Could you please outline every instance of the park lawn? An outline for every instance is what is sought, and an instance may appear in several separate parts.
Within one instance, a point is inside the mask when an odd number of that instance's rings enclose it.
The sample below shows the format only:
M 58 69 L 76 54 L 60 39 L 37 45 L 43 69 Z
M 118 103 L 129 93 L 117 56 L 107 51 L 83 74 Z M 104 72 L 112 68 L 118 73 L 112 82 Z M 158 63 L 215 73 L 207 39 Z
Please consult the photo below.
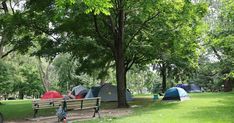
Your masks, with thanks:
M 3 115 L 4 116 L 4 120 L 9 121 L 22 121 L 26 119 L 27 118 L 31 118 L 33 117 L 32 100 L 8 100 L 6 101 L 0 101 L 1 102 L 0 107 L 0 111 Z M 56 113 L 56 109 L 42 109 L 44 110 L 39 110 L 37 115 L 40 116 L 54 116 Z M 101 108 L 104 109 L 110 109 L 117 106 L 116 102 L 111 102 L 109 103 L 102 103 Z
M 117 118 L 115 117 L 103 118 L 99 120 L 95 120 L 85 121 L 85 123 L 93 123 L 100 122 L 104 123 L 108 122 L 115 123 L 233 123 L 234 121 L 234 94 L 233 92 L 231 93 L 202 93 L 190 94 L 191 98 L 192 99 L 187 101 L 181 102 L 160 102 L 162 101 L 154 102 L 150 101 L 150 97 L 144 101 L 140 101 L 145 104 L 142 108 L 138 108 L 134 109 L 134 113 L 128 116 Z M 146 103 L 148 102 L 153 102 L 151 103 Z M 136 102 L 132 102 L 133 104 Z
M 229 123 L 234 122 L 234 93 L 202 93 L 190 94 L 191 100 L 186 101 L 182 102 L 167 102 L 155 101 L 157 102 L 152 101 L 152 96 L 143 95 L 137 96 L 135 100 L 129 104 L 137 108 L 133 108 L 133 113 L 127 116 L 121 117 L 107 117 L 99 119 L 94 120 L 84 121 L 86 123 L 94 123 L 99 122 L 106 123 L 110 122 L 117 123 L 132 123 L 130 122 L 139 123 L 198 123 Z M 6 120 L 10 121 L 19 120 L 23 120 L 26 118 L 32 117 L 33 112 L 31 105 L 31 100 L 23 100 L 21 101 L 17 100 L 15 101 L 2 101 L 3 105 L 0 105 L 0 112 L 2 112 Z M 55 108 L 50 110 L 45 110 L 39 111 L 39 116 L 44 116 L 55 115 Z M 101 109 L 107 108 L 108 109 L 116 107 L 116 104 L 112 102 L 113 103 L 102 103 Z
M 4 120 L 10 121 L 15 120 L 25 120 L 25 118 L 32 118 L 33 116 L 32 104 L 32 100 L 10 100 L 6 101 L 1 101 L 2 105 L 0 105 L 0 111 L 3 115 L 4 116 Z M 43 116 L 54 115 L 55 113 L 55 109 L 46 109 L 48 110 L 43 110 L 39 111 L 39 116 Z

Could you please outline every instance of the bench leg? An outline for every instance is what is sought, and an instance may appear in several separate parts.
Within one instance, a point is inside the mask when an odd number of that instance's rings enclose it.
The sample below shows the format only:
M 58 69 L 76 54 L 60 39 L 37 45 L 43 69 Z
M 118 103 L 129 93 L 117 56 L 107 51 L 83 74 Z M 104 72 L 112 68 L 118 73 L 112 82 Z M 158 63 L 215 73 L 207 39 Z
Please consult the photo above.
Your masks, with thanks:
M 94 112 L 93 117 L 95 117 L 96 112 L 96 108 L 94 108 Z
M 38 109 L 34 109 L 34 113 L 33 118 L 36 118 L 37 112 L 38 114 Z
M 98 117 L 101 118 L 100 115 L 99 110 L 96 112 L 98 113 Z
M 95 117 L 95 114 L 98 113 L 98 117 L 100 118 L 99 108 L 94 108 L 94 112 L 93 117 Z

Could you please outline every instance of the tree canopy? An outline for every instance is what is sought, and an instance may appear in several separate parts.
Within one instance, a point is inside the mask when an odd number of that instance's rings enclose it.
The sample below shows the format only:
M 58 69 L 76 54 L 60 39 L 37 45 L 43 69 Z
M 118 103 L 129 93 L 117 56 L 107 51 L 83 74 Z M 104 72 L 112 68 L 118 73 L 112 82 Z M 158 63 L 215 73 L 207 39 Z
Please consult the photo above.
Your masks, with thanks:
M 5 85 L 11 82 L 15 92 L 19 92 L 19 96 L 23 97 L 27 93 L 42 93 L 42 90 L 57 89 L 64 92 L 77 84 L 95 85 L 110 81 L 117 84 L 118 96 L 118 107 L 127 107 L 125 91 L 129 87 L 133 87 L 133 90 L 140 90 L 134 87 L 135 83 L 136 74 L 148 75 L 152 77 L 150 78 L 139 76 L 141 86 L 146 86 L 150 90 L 160 90 L 153 88 L 161 84 L 163 93 L 169 87 L 179 83 L 188 83 L 192 81 L 206 85 L 210 87 L 215 83 L 221 87 L 223 80 L 229 88 L 233 75 L 232 63 L 233 55 L 232 56 L 233 48 L 232 43 L 233 35 L 233 2 L 220 0 L 215 2 L 209 1 L 177 0 L 142 0 L 138 1 L 122 0 L 85 0 L 81 1 L 71 0 L 45 0 L 41 1 L 33 0 L 6 0 L 1 2 L 0 19 L 0 69 L 2 70 L 0 79 L 4 93 L 8 93 Z M 157 78 L 160 76 L 162 80 L 160 84 L 151 78 Z M 23 58 L 31 60 L 36 66 L 32 65 Z M 211 60 L 211 55 L 218 59 L 217 61 Z M 211 66 L 216 64 L 219 69 Z M 216 76 L 211 80 L 210 75 Z M 33 84 L 35 87 L 27 86 Z M 146 70 L 153 67 L 153 70 Z M 26 90 L 31 87 L 30 91 Z M 37 89 L 41 91 L 36 92 Z

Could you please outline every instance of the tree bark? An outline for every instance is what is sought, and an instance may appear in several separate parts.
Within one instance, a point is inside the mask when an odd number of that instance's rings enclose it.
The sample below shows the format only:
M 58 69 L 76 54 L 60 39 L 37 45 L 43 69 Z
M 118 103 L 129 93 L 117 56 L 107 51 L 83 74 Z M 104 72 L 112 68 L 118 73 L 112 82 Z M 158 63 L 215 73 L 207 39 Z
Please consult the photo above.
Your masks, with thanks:
M 1 44 L 1 40 L 0 43 L 0 60 L 3 55 L 3 51 L 4 53 L 3 49 L 4 49 L 2 45 Z
M 49 62 L 49 65 L 48 65 L 45 73 L 43 70 L 42 63 L 40 57 L 38 57 L 38 61 L 39 65 L 38 63 L 39 72 L 41 80 L 42 83 L 45 91 L 47 92 L 49 89 L 50 84 L 49 86 L 48 74 L 48 68 L 50 64 Z
M 100 79 L 100 85 L 104 85 L 105 83 L 105 78 L 104 77 Z
M 166 64 L 164 63 L 162 63 L 161 73 L 162 77 L 162 92 L 164 93 L 166 90 L 166 81 L 167 77 L 166 72 Z
M 232 80 L 229 78 L 228 78 L 224 80 L 224 92 L 228 92 L 232 91 Z
M 118 101 L 118 106 L 119 108 L 128 107 L 128 105 L 126 99 L 126 83 L 125 79 L 126 81 L 125 76 L 126 76 L 125 72 L 124 55 L 124 45 L 123 47 L 124 41 L 124 5 L 123 0 L 119 0 L 118 8 L 119 6 L 118 13 L 118 33 L 114 43 L 115 47 L 115 54 L 116 72 L 117 85 Z
M 19 91 L 19 99 L 24 99 L 24 93 L 21 91 Z
M 0 57 L 1 59 L 4 54 L 4 44 L 6 40 L 6 32 L 3 31 L 2 34 L 0 34 L 2 36 L 0 42 Z M 2 1 L 1 6 L 2 4 L 2 9 L 3 9 L 5 14 L 8 14 L 8 8 L 6 2 L 7 1 Z M 3 29 L 4 31 L 4 26 Z

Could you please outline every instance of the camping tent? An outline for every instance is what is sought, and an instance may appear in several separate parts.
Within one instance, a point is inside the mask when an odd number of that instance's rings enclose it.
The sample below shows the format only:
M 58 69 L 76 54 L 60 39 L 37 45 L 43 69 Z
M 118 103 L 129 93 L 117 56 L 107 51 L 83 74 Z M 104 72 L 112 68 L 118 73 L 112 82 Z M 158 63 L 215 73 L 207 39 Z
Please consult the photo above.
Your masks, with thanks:
M 95 87 L 92 87 L 92 93 L 94 97 L 101 97 L 101 100 L 104 101 L 115 101 L 119 100 L 117 98 L 117 87 L 109 83 L 105 83 L 107 84 L 103 84 L 102 86 Z M 129 90 L 127 90 L 126 93 L 126 97 L 127 101 L 131 101 L 132 100 L 132 96 Z
M 190 90 L 190 88 L 189 84 L 179 84 L 175 86 L 178 87 L 182 88 L 187 92 L 191 91 Z
M 201 89 L 201 87 L 195 84 L 179 84 L 175 86 L 178 87 L 179 87 L 184 89 L 185 91 L 190 93 L 191 92 L 202 92 Z
M 92 91 L 92 89 L 89 89 L 89 90 L 85 97 L 86 99 L 89 98 L 93 98 L 94 97 Z
M 201 89 L 201 87 L 195 84 L 190 84 L 190 91 L 188 92 L 202 92 Z
M 88 91 L 86 88 L 81 85 L 75 87 L 73 87 L 72 92 L 72 93 L 76 98 L 77 99 L 84 98 Z
M 41 98 L 42 99 L 48 99 L 59 98 L 63 98 L 63 97 L 59 92 L 55 91 L 49 91 L 45 92 Z
M 165 95 L 162 100 L 180 100 L 181 101 L 189 99 L 189 97 L 187 93 L 184 89 L 177 87 L 173 87 L 169 89 L 168 89 L 165 94 Z

